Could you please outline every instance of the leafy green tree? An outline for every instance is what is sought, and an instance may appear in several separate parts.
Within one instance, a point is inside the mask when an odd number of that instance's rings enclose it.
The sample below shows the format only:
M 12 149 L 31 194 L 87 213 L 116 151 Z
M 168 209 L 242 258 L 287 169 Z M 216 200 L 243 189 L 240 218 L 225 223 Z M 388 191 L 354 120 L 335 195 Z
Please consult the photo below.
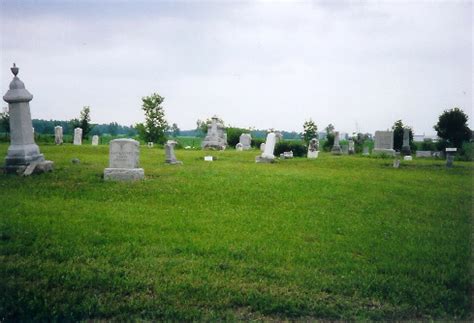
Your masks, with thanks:
M 335 129 L 334 125 L 330 124 L 325 128 L 326 132 L 326 140 L 323 145 L 324 152 L 325 151 L 329 151 L 331 150 L 333 145 L 334 145 L 334 138 L 335 140 L 334 129 Z
M 179 136 L 180 134 L 180 130 L 177 124 L 175 123 L 173 123 L 171 127 L 172 136 L 175 138 Z
M 411 128 L 412 127 L 405 126 L 402 121 L 403 120 L 397 120 L 392 127 L 392 129 L 394 137 L 394 149 L 398 151 L 401 151 L 403 145 L 403 141 L 404 129 L 409 129 L 409 143 L 412 150 L 412 151 L 417 149 L 416 148 L 413 142 L 413 132 Z
M 82 130 L 82 135 L 83 139 L 87 138 L 93 127 L 93 125 L 89 122 L 91 121 L 90 114 L 90 107 L 88 106 L 84 106 L 80 113 L 80 115 L 79 119 L 75 119 L 71 120 L 72 127 L 73 129 L 77 127 L 81 128 Z
M 165 98 L 156 93 L 153 93 L 152 95 L 142 98 L 143 103 L 142 108 L 145 114 L 145 123 L 137 125 L 137 129 L 141 138 L 148 142 L 160 143 L 162 144 L 166 142 L 166 135 L 165 133 L 168 128 L 168 124 L 165 118 L 164 110 L 161 105 Z
M 461 148 L 464 141 L 468 141 L 471 136 L 471 131 L 467 124 L 468 119 L 468 115 L 464 113 L 460 108 L 454 108 L 449 110 L 445 110 L 439 117 L 439 122 L 433 127 L 437 132 L 438 137 L 442 138 L 448 144 L 457 148 Z
M 318 134 L 317 130 L 318 130 L 317 126 L 313 120 L 311 118 L 309 121 L 305 121 L 303 125 L 303 131 L 302 136 L 303 140 L 307 145 L 311 139 L 319 137 L 318 136 Z
M 118 133 L 119 126 L 117 122 L 113 122 L 109 123 L 107 131 L 111 136 L 116 136 Z
M 332 134 L 334 133 L 334 129 L 335 129 L 334 125 L 330 124 L 325 128 L 327 135 Z
M 240 128 L 234 127 L 227 127 L 226 130 L 227 136 L 227 140 L 229 147 L 234 147 L 239 143 L 240 137 L 243 133 L 249 133 L 251 132 L 247 129 Z
M 10 133 L 10 120 L 9 111 L 7 107 L 4 107 L 3 112 L 0 113 L 0 132 L 4 132 L 8 134 Z

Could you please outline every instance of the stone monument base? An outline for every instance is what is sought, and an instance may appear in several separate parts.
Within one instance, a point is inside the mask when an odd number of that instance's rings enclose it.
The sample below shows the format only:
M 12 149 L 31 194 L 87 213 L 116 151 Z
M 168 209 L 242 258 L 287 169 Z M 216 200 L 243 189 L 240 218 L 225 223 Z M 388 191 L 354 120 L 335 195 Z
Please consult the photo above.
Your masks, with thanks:
M 405 156 L 411 155 L 411 150 L 409 146 L 404 146 L 403 148 L 402 146 L 401 154 Z
M 372 154 L 377 155 L 384 155 L 384 154 L 388 156 L 395 156 L 395 150 L 391 149 L 378 149 L 376 148 L 372 150 Z
M 342 149 L 341 146 L 334 146 L 331 151 L 332 154 L 335 155 L 342 155 L 343 151 L 342 153 Z
M 142 168 L 105 168 L 104 171 L 104 180 L 117 181 L 131 181 L 140 180 L 144 179 L 144 169 Z
M 36 162 L 32 162 L 26 165 L 5 165 L 4 172 L 8 174 L 16 173 L 20 175 L 28 176 L 32 174 L 38 174 L 53 171 L 54 166 L 54 162 L 47 160 L 43 160 Z
M 267 157 L 257 156 L 255 161 L 257 162 L 255 163 L 273 163 L 275 162 L 275 158 L 271 158 Z
M 171 165 L 180 165 L 184 163 L 181 161 L 176 160 L 174 161 L 170 161 L 166 160 L 165 163 Z
M 310 159 L 314 159 L 318 158 L 319 152 L 320 151 L 308 151 L 307 154 L 307 158 Z

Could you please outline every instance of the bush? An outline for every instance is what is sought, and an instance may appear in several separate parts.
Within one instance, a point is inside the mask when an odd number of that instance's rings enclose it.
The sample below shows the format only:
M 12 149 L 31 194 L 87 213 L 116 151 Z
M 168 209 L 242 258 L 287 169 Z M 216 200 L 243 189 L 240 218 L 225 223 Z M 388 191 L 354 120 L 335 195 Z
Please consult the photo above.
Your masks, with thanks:
M 458 159 L 464 161 L 473 161 L 474 159 L 474 143 L 472 142 L 464 142 L 459 152 L 457 160 Z
M 335 140 L 334 134 L 330 133 L 329 135 L 328 133 L 326 140 L 323 145 L 323 150 L 327 152 L 331 151 L 332 148 L 334 144 L 334 138 Z
M 430 139 L 425 139 L 420 145 L 420 150 L 427 151 L 436 151 L 436 144 Z
M 226 129 L 227 135 L 227 142 L 229 147 L 235 148 L 238 142 L 239 144 L 240 136 L 244 133 L 250 133 L 250 131 L 242 128 L 237 128 L 229 127 Z
M 281 141 L 275 145 L 275 155 L 278 156 L 283 153 L 286 152 L 292 151 L 294 156 L 297 157 L 302 157 L 306 156 L 307 151 L 307 147 L 301 142 L 297 141 Z
M 251 142 L 251 146 L 255 148 L 260 149 L 260 145 L 265 142 L 265 139 L 261 138 L 252 138 Z

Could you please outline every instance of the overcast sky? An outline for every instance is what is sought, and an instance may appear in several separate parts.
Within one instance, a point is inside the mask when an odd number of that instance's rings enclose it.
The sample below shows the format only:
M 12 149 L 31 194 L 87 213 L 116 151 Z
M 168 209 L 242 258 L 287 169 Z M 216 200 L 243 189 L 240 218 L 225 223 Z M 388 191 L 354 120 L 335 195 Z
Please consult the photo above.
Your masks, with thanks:
M 417 134 L 434 134 L 433 126 L 444 109 L 458 106 L 470 115 L 469 127 L 474 128 L 472 109 L 473 76 L 472 72 L 473 10 L 471 1 L 401 1 L 353 2 L 331 1 L 88 1 L 21 1 L 1 0 L 0 5 L 1 49 L 1 92 L 6 92 L 12 76 L 9 69 L 14 61 L 20 68 L 19 75 L 35 98 L 31 102 L 32 118 L 68 120 L 78 116 L 82 106 L 90 105 L 93 123 L 117 122 L 128 125 L 143 121 L 141 98 L 156 92 L 165 97 L 164 106 L 167 120 L 183 129 L 194 129 L 197 121 L 216 114 L 228 124 L 241 127 L 302 131 L 302 123 L 312 117 L 321 131 L 330 122 L 340 131 L 372 132 L 389 128 L 398 119 L 413 127 Z

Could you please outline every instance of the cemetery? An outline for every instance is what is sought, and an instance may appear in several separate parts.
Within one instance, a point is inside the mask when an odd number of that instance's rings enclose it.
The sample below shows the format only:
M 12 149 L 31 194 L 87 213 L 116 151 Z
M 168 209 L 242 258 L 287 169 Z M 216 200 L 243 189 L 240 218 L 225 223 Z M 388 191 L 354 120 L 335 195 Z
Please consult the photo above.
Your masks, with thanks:
M 86 65 L 69 64 L 75 54 L 46 55 L 40 63 L 65 79 L 14 65 L 1 72 L 8 74 L 8 83 L 1 83 L 5 107 L 0 117 L 0 322 L 62 321 L 473 321 L 472 227 L 474 192 L 474 142 L 468 114 L 454 104 L 466 102 L 469 93 L 455 94 L 452 88 L 442 86 L 419 90 L 419 78 L 403 88 L 405 79 L 398 73 L 397 56 L 374 32 L 372 41 L 381 47 L 374 53 L 365 49 L 359 38 L 341 37 L 334 47 L 326 47 L 324 40 L 314 52 L 310 47 L 315 16 L 327 24 L 330 35 L 353 25 L 354 8 L 348 9 L 351 25 L 334 27 L 328 23 L 340 8 L 326 6 L 316 16 L 307 8 L 291 17 L 285 15 L 289 7 L 276 7 L 270 30 L 284 18 L 286 25 L 276 35 L 263 28 L 266 11 L 236 10 L 231 19 L 245 18 L 250 27 L 242 37 L 243 25 L 218 17 L 232 27 L 224 39 L 245 55 L 229 61 L 213 56 L 227 46 L 218 35 L 223 24 L 211 25 L 212 32 L 197 32 L 186 23 L 197 20 L 196 30 L 205 22 L 199 16 L 209 4 L 185 4 L 186 19 L 176 14 L 174 5 L 158 3 L 168 19 L 149 11 L 151 19 L 136 19 L 122 27 L 120 36 L 105 38 L 116 26 L 109 19 L 99 36 L 72 40 L 81 44 L 78 56 Z M 52 46 L 40 36 L 48 28 L 34 20 L 45 13 L 9 4 L 12 18 L 25 11 L 25 20 L 41 27 L 28 39 L 23 25 L 12 31 L 9 23 L 3 23 L 13 36 L 1 45 L 1 49 L 33 39 L 39 45 Z M 396 110 L 418 95 L 429 101 L 434 112 L 422 119 L 438 121 L 428 126 L 437 134 L 415 135 L 413 124 L 420 118 L 412 108 Z M 77 109 L 78 98 L 95 102 L 82 108 L 79 118 L 56 116 L 62 91 L 69 93 L 60 109 Z M 423 57 L 449 57 L 449 51 L 431 40 L 437 46 L 422 48 Z M 107 123 L 100 123 L 89 114 L 97 107 L 109 110 Z M 364 50 L 342 60 L 335 54 L 348 52 L 347 39 Z M 179 131 L 178 123 L 197 114 L 196 128 Z M 179 33 L 193 31 L 184 38 L 193 43 L 192 49 L 178 46 Z M 286 128 L 288 116 L 301 118 L 302 129 Z M 172 103 L 174 120 L 165 115 L 163 92 Z M 162 50 L 147 50 L 150 29 Z M 8 57 L 26 52 L 34 57 L 36 50 L 8 49 Z M 126 116 L 127 126 L 118 118 L 139 111 L 142 121 Z M 370 102 L 373 121 L 359 108 Z M 403 51 L 405 61 L 417 45 L 415 41 Z M 440 62 L 418 69 L 434 79 L 429 73 Z M 136 8 L 115 4 L 134 17 Z M 309 31 L 311 36 L 298 43 L 297 34 Z M 456 102 L 440 112 L 437 102 Z M 81 30 L 72 22 L 63 35 Z M 70 4 L 60 3 L 57 7 L 69 15 Z M 106 44 L 107 54 L 90 54 Z M 55 31 L 64 29 L 52 13 Z M 127 44 L 126 50 L 116 50 L 116 41 Z M 345 122 L 359 116 L 351 130 Z M 360 131 L 358 120 L 372 124 Z M 291 52 L 278 45 L 282 36 Z M 60 53 L 66 53 L 67 44 L 62 38 Z M 213 43 L 203 55 L 198 48 Z M 447 52 L 440 55 L 431 54 L 439 47 Z M 0 19 L 10 18 L 2 6 Z M 391 56 L 392 61 L 382 66 L 384 56 Z M 126 63 L 132 49 L 134 65 Z M 88 4 L 77 10 L 96 10 Z M 458 79 L 443 70 L 447 80 Z M 358 26 L 366 34 L 370 24 Z M 385 15 L 375 11 L 365 18 Z M 137 106 L 126 106 L 132 96 Z M 363 70 L 350 65 L 353 58 Z M 76 78 L 84 68 L 89 75 Z M 212 9 L 205 18 L 214 21 Z M 322 65 L 311 65 L 308 61 L 322 61 Z M 394 75 L 389 82 L 380 75 Z M 258 49 L 245 48 L 247 41 Z M 301 23 L 296 31 L 287 27 Z M 403 23 L 390 19 L 390 26 Z M 456 48 L 466 44 L 456 39 Z M 150 21 L 146 29 L 140 20 Z M 435 98 L 436 91 L 447 97 Z M 61 55 L 69 58 L 61 65 Z M 66 92 L 70 86 L 78 93 Z M 314 74 L 323 82 L 314 82 Z M 259 24 L 251 25 L 256 16 Z

